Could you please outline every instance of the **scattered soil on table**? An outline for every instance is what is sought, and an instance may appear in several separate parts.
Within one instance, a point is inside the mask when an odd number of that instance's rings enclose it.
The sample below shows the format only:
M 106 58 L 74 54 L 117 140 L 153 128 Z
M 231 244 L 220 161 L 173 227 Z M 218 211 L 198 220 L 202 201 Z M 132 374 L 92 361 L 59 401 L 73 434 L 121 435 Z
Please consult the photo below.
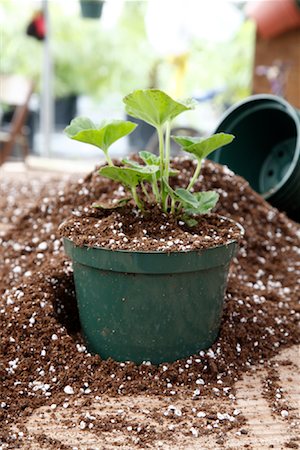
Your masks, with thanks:
M 163 419 L 167 413 L 171 424 L 168 440 L 172 442 L 172 424 L 192 416 L 194 426 L 187 432 L 192 436 L 207 433 L 218 433 L 220 442 L 225 439 L 227 430 L 232 428 L 243 429 L 243 418 L 234 408 L 234 384 L 249 367 L 268 365 L 268 361 L 283 348 L 299 342 L 298 332 L 300 285 L 300 227 L 273 208 L 251 189 L 245 180 L 235 175 L 226 168 L 207 161 L 204 165 L 201 177 L 195 188 L 217 190 L 221 197 L 215 212 L 241 222 L 245 230 L 237 257 L 233 260 L 230 271 L 222 324 L 218 340 L 210 349 L 171 364 L 167 363 L 156 366 L 146 363 L 138 366 L 130 362 L 120 363 L 89 354 L 82 341 L 75 298 L 71 263 L 64 253 L 57 226 L 72 214 L 88 213 L 91 203 L 103 200 L 111 190 L 118 192 L 121 187 L 100 177 L 96 171 L 77 183 L 70 182 L 63 191 L 39 199 L 29 212 L 15 222 L 13 229 L 0 239 L 1 345 L 1 362 L 0 377 L 2 384 L 0 418 L 2 425 L 1 436 L 7 448 L 19 448 L 26 440 L 26 433 L 16 434 L 10 428 L 13 422 L 27 416 L 40 406 L 50 406 L 54 411 L 57 405 L 76 405 L 79 414 L 93 402 L 100 401 L 102 395 L 121 396 L 133 394 L 164 397 L 171 402 L 165 411 L 157 410 L 155 414 Z M 96 421 L 87 417 L 80 420 L 78 427 L 88 427 L 91 421 L 109 432 L 124 426 L 136 439 L 143 449 L 153 441 L 156 431 L 145 426 L 141 432 L 139 423 L 129 424 L 121 417 L 116 421 Z M 176 182 L 178 186 L 184 186 L 194 166 L 190 160 L 175 160 L 174 166 L 181 170 Z M 180 401 L 184 395 L 195 405 L 186 411 L 180 408 Z M 210 406 L 203 411 L 202 398 L 211 398 Z M 281 415 L 293 417 L 293 411 L 284 410 Z M 48 448 L 58 448 L 56 442 L 49 443 Z M 272 373 L 267 378 L 272 381 Z
M 29 172 L 16 172 L 18 173 L 3 172 L 3 176 L 1 177 L 0 192 L 0 222 L 1 226 L 16 224 L 25 213 L 31 210 L 35 205 L 37 201 L 37 198 L 51 197 L 55 197 L 59 191 L 63 190 L 67 181 L 71 179 L 75 179 L 75 175 L 62 175 L 58 176 L 57 174 L 43 172 L 42 176 L 38 171 L 31 171 Z

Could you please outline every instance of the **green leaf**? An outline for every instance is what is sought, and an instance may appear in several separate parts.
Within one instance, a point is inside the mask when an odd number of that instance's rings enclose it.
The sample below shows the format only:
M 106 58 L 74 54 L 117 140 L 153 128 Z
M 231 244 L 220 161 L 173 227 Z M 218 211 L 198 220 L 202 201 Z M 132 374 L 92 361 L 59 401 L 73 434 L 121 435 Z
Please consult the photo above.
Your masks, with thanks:
M 140 158 L 144 161 L 145 164 L 150 165 L 155 165 L 159 166 L 160 162 L 160 158 L 156 155 L 150 152 L 146 151 L 143 151 L 139 152 L 139 154 Z
M 71 138 L 72 138 L 77 134 L 82 131 L 89 129 L 96 129 L 96 126 L 89 118 L 85 117 L 76 117 L 71 121 L 70 125 L 66 127 L 64 131 L 67 136 Z
M 106 166 L 99 169 L 99 174 L 106 177 L 119 182 L 127 187 L 135 187 L 142 181 L 150 181 L 153 174 L 157 172 L 158 168 L 154 166 L 149 166 L 145 167 L 141 166 L 141 168 L 123 167 L 110 166 Z
M 160 176 L 159 157 L 149 152 L 145 151 L 146 152 L 139 152 L 139 155 L 147 165 L 147 161 L 149 165 L 145 166 L 140 165 L 138 162 L 131 160 L 128 158 L 123 158 L 122 163 L 127 165 L 128 166 L 137 170 L 141 173 L 145 174 L 145 169 L 146 167 L 150 168 L 152 174 L 155 174 L 156 179 L 160 181 Z M 178 175 L 181 171 L 174 169 L 171 168 L 169 174 L 170 177 Z M 151 182 L 152 181 L 148 178 L 144 180 L 147 181 Z
M 188 106 L 183 103 L 176 102 L 172 98 L 162 91 L 155 89 L 147 89 L 145 90 L 137 90 L 126 96 L 123 100 L 126 106 L 126 110 L 129 115 L 142 120 L 155 127 L 160 127 L 168 121 L 170 121 L 183 112 L 192 109 L 192 106 Z
M 175 192 L 176 196 L 181 203 L 185 213 L 189 215 L 198 214 L 203 214 L 209 212 L 216 204 L 219 198 L 219 194 L 215 191 L 211 191 L 191 193 L 187 189 L 178 188 Z
M 197 137 L 175 136 L 173 138 L 178 144 L 182 146 L 184 150 L 194 155 L 198 159 L 203 159 L 207 157 L 211 153 L 219 148 L 232 142 L 235 137 L 231 134 L 221 133 L 217 133 L 207 138 Z
M 95 125 L 91 120 L 84 117 L 78 117 L 73 119 L 70 125 L 64 130 L 67 136 L 75 140 L 93 145 L 101 149 L 106 153 L 109 147 L 117 140 L 131 133 L 137 126 L 134 122 L 119 120 L 114 120 L 99 126 Z
M 195 143 L 200 142 L 198 141 L 203 139 L 204 138 L 198 137 L 181 136 L 175 135 L 171 135 L 171 138 L 182 147 L 184 148 L 194 144 Z
M 178 188 L 175 192 L 176 195 L 179 199 L 181 201 L 186 205 L 189 205 L 193 207 L 197 207 L 198 205 L 198 200 L 195 195 L 196 194 L 193 194 L 187 190 L 182 188 Z
M 218 193 L 214 191 L 208 191 L 204 192 L 200 192 L 194 193 L 194 197 L 197 199 L 198 203 L 196 207 L 189 207 L 185 208 L 185 212 L 188 214 L 204 214 L 210 212 L 215 206 L 218 201 L 219 197 Z
M 141 168 L 144 166 L 141 166 L 138 162 L 131 160 L 128 158 L 123 158 L 122 161 L 122 163 L 127 165 L 133 168 Z

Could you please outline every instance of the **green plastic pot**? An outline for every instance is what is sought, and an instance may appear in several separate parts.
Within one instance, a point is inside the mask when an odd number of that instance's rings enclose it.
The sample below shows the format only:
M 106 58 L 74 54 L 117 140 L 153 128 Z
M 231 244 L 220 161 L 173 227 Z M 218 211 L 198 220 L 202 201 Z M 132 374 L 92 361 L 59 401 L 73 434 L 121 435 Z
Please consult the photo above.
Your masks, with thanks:
M 96 19 L 97 18 L 101 18 L 104 1 L 102 0 L 80 0 L 81 13 L 82 17 L 87 18 L 92 18 Z
M 64 246 L 67 254 L 73 261 L 73 267 L 76 293 L 82 332 L 90 352 L 97 353 L 104 359 L 111 357 L 118 361 L 132 361 L 138 364 L 148 360 L 155 364 L 176 360 L 210 347 L 217 337 L 221 321 L 224 295 L 230 262 L 237 249 L 237 242 L 233 241 L 226 245 L 200 251 L 167 253 L 151 252 L 114 251 L 107 249 L 83 247 L 77 247 L 68 239 L 64 238 Z
M 265 94 L 252 96 L 228 109 L 217 127 L 216 132 L 223 132 L 235 134 L 236 138 L 228 148 L 221 148 L 214 153 L 211 158 L 216 162 L 226 165 L 236 173 L 246 179 L 254 190 L 259 193 L 274 206 L 285 212 L 293 219 L 300 222 L 300 113 L 286 101 L 279 97 Z

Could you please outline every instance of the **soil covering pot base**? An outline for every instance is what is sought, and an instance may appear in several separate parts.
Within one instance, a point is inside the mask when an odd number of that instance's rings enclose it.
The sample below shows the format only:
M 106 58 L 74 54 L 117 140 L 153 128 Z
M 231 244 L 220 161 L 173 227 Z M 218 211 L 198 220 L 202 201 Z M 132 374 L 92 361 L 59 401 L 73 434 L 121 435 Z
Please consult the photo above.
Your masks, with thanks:
M 65 252 L 72 258 L 77 299 L 82 331 L 90 351 L 97 353 L 104 359 L 111 357 L 119 362 L 129 360 L 138 363 L 149 361 L 156 364 L 186 357 L 203 349 L 209 348 L 217 337 L 221 321 L 224 295 L 230 261 L 237 249 L 237 242 L 233 241 L 226 245 L 196 251 L 171 253 L 119 251 L 83 246 L 75 246 L 70 239 L 64 238 Z

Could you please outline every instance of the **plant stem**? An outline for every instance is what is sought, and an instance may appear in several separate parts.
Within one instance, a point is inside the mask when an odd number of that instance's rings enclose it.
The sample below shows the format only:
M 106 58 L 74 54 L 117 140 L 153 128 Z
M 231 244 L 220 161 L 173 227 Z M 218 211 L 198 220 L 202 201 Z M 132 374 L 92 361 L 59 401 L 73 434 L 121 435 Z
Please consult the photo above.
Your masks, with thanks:
M 143 205 L 141 201 L 139 200 L 136 189 L 136 186 L 135 186 L 131 188 L 132 195 L 135 202 L 138 208 L 142 211 L 143 211 Z
M 198 159 L 198 163 L 196 169 L 192 178 L 190 181 L 189 186 L 188 184 L 187 190 L 191 190 L 196 181 L 199 176 L 201 168 L 202 163 L 202 159 Z
M 167 194 L 164 199 L 163 211 L 165 212 L 169 212 L 168 211 L 169 195 Z
M 143 182 L 141 182 L 141 184 L 142 190 L 144 194 L 148 201 L 150 199 L 149 195 L 145 186 Z
M 156 175 L 154 173 L 152 176 L 152 183 L 151 183 L 153 194 L 154 192 L 155 198 L 157 203 L 160 203 L 160 196 L 157 183 Z
M 168 211 L 169 196 L 166 192 L 165 185 L 166 182 L 168 184 L 169 180 L 169 176 L 170 156 L 170 121 L 166 121 L 165 140 L 165 155 L 164 166 L 163 181 L 162 179 L 164 191 L 163 192 L 163 207 L 164 213 Z
M 114 166 L 114 165 L 108 153 L 109 152 L 105 152 L 105 156 L 108 164 L 110 166 Z
M 160 164 L 160 179 L 161 199 L 161 205 L 164 211 L 165 211 L 165 199 L 166 195 L 164 183 L 163 177 L 164 179 L 164 159 L 165 155 L 164 142 L 164 135 L 163 128 L 161 127 L 157 127 L 157 131 L 159 140 L 159 144 Z
M 169 178 L 169 174 L 170 158 L 170 130 L 171 130 L 170 126 L 170 122 L 169 120 L 166 124 L 165 139 L 165 158 L 164 177 L 165 179 L 168 183 Z
M 164 170 L 164 136 L 162 127 L 157 127 L 157 130 L 159 142 L 159 146 L 160 164 L 160 173 L 161 181 L 163 176 Z
M 174 214 L 175 212 L 175 210 L 176 202 L 174 198 L 171 198 L 171 214 Z

